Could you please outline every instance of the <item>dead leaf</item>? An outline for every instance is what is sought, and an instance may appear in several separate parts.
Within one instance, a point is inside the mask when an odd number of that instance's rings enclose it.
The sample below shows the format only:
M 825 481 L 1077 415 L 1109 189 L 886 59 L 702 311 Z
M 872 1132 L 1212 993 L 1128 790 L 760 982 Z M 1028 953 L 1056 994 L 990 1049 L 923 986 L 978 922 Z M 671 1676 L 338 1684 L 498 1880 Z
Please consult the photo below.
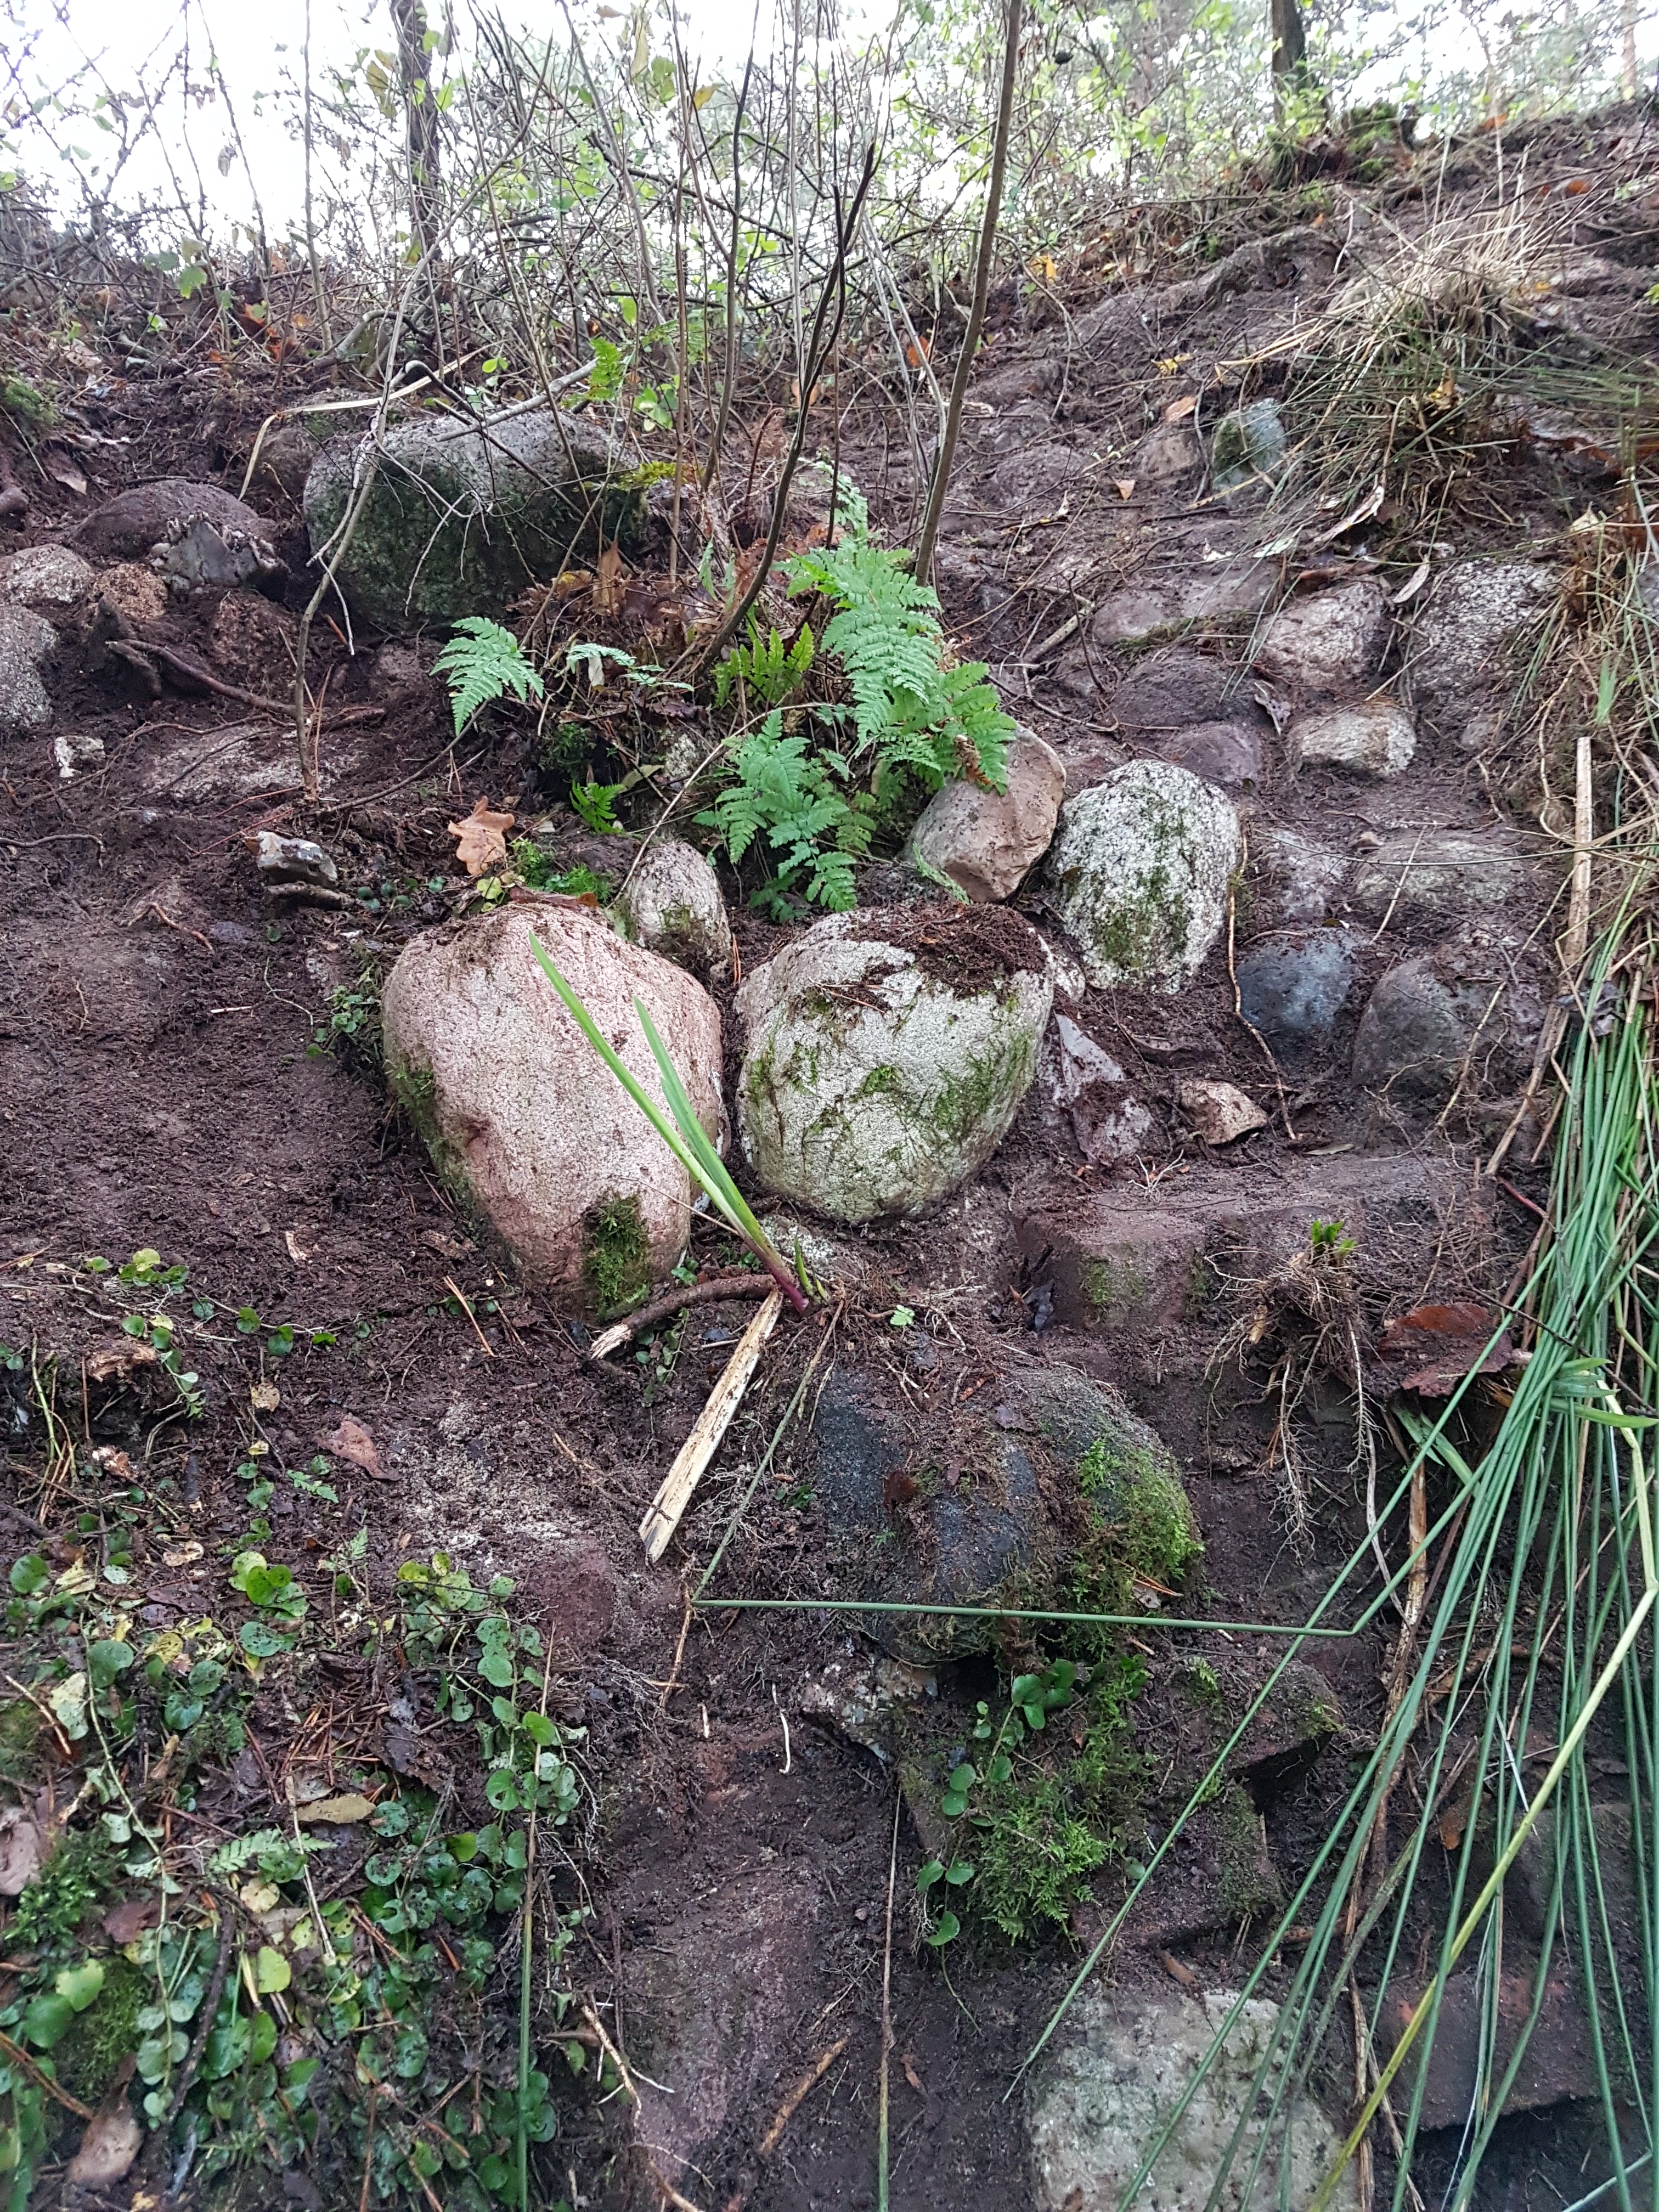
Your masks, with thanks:
M 1167 1972 L 1187 1990 L 1195 1991 L 1200 1987 L 1200 1978 L 1193 1970 L 1165 1949 L 1159 1952 L 1160 1961 Z
M 191 1565 L 204 1557 L 204 1546 L 200 1541 L 190 1540 L 166 1549 L 162 1556 L 165 1565 L 174 1568 Z
M 137 2062 L 131 2054 L 122 2063 L 113 2082 L 87 2127 L 80 2146 L 68 2168 L 68 2181 L 88 2189 L 104 2190 L 122 2179 L 132 2166 L 143 2140 L 143 2130 L 131 2107 L 127 2087 Z
M 433 1228 L 422 1232 L 421 1243 L 447 1258 L 455 1261 L 465 1261 L 472 1256 L 472 1248 L 465 1243 Z
M 377 1448 L 369 1429 L 349 1414 L 343 1416 L 334 1434 L 318 1437 L 323 1449 L 355 1465 L 378 1480 L 387 1479 L 381 1466 Z
M 1328 545 L 1362 522 L 1373 517 L 1382 507 L 1385 495 L 1385 483 L 1380 477 L 1370 491 L 1335 524 L 1307 542 L 1310 550 Z
M 1446 1397 L 1471 1373 L 1498 1373 L 1511 1363 L 1515 1353 L 1507 1331 L 1499 1329 L 1498 1316 L 1476 1303 L 1463 1301 L 1420 1306 L 1385 1323 L 1378 1345 L 1380 1358 L 1410 1369 L 1398 1376 L 1398 1387 L 1435 1397 Z
M 1276 735 L 1281 735 L 1294 712 L 1293 702 L 1290 698 L 1278 692 L 1265 680 L 1258 678 L 1253 683 L 1252 690 L 1255 700 L 1269 715 L 1273 724 Z
M 912 2054 L 906 2052 L 902 2055 L 901 2063 L 907 2081 L 915 2093 L 925 2098 L 927 2093 Z
M 310 1257 L 309 1252 L 298 1244 L 295 1231 L 289 1228 L 284 1233 L 285 1244 L 290 1257 L 297 1263 L 303 1263 Z
M 1121 500 L 1127 501 L 1132 497 L 1136 487 L 1136 478 L 1116 478 L 1113 480 L 1114 487 Z
M 1268 1117 L 1260 1106 L 1235 1085 L 1219 1080 L 1190 1079 L 1180 1085 L 1179 1104 L 1194 1132 L 1205 1142 L 1218 1146 L 1231 1143 L 1240 1136 L 1267 1125 Z
M 1425 557 L 1400 590 L 1389 598 L 1389 605 L 1401 606 L 1415 595 L 1427 580 L 1431 571 L 1431 562 Z
M 152 1346 L 129 1340 L 119 1345 L 109 1346 L 88 1357 L 86 1370 L 89 1381 L 102 1383 L 115 1380 L 129 1381 L 141 1370 L 159 1366 L 159 1354 Z
M 268 1381 L 262 1381 L 252 1385 L 250 1390 L 250 1404 L 253 1410 L 259 1412 L 270 1412 L 278 1409 L 282 1401 L 279 1389 L 275 1383 Z
M 596 564 L 592 600 L 597 611 L 603 615 L 611 615 L 617 611 L 625 592 L 622 557 L 614 544 L 605 545 Z
M 417 1730 L 404 1723 L 389 1722 L 384 1729 L 380 1754 L 395 1772 L 416 1780 L 434 1790 L 443 1790 L 453 1778 L 447 1764 L 420 1735 Z
M 88 489 L 87 478 L 68 457 L 49 448 L 45 456 L 45 465 L 47 473 L 56 481 L 78 497 L 86 497 Z
M 1172 402 L 1164 410 L 1161 420 L 1165 424 L 1179 422 L 1194 414 L 1199 404 L 1197 394 L 1189 394 Z
M 41 1831 L 19 1808 L 14 1808 L 0 1817 L 4 1831 L 4 1856 L 0 1861 L 0 1896 L 17 1897 L 37 1872 L 44 1856 Z
M 449 833 L 457 839 L 457 859 L 473 878 L 506 860 L 507 850 L 504 832 L 514 826 L 516 818 L 513 813 L 491 811 L 487 794 L 477 801 L 471 813 L 461 823 L 448 823 Z
M 125 1899 L 103 1916 L 102 1926 L 112 1942 L 120 1948 L 133 1942 L 147 1930 L 159 1923 L 161 1914 L 161 1899 L 154 1894 Z
M 368 1818 L 374 1809 L 374 1801 L 359 1793 L 347 1793 L 323 1799 L 298 1808 L 295 1816 L 301 1824 L 339 1826 L 351 1825 Z

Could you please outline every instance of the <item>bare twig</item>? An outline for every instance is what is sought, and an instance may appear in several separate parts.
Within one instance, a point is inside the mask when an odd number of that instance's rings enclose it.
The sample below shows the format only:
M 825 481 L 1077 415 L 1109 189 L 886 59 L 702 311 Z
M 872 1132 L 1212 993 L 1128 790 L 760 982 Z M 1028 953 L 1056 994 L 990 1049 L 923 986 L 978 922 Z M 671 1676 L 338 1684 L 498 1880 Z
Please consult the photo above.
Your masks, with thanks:
M 749 1273 L 733 1273 L 689 1285 L 678 1285 L 605 1330 L 589 1345 L 587 1358 L 601 1362 L 635 1336 L 692 1306 L 737 1298 L 763 1297 L 775 1287 L 769 1276 Z

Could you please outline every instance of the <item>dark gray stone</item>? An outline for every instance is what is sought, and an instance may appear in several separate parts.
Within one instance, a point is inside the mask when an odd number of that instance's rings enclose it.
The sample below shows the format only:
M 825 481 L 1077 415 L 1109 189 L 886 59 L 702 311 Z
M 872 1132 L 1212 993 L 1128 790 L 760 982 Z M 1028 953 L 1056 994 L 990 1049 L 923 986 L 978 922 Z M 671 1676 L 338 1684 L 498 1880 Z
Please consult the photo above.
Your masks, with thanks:
M 1264 1035 L 1277 1053 L 1290 1055 L 1316 1048 L 1330 1033 L 1352 990 L 1363 937 L 1355 930 L 1329 929 L 1273 939 L 1251 947 L 1237 962 L 1237 980 L 1243 1016 Z
M 645 495 L 606 439 L 585 423 L 534 410 L 477 426 L 455 418 L 421 418 L 388 431 L 372 486 L 337 574 L 346 597 L 361 619 L 391 630 L 423 623 L 444 625 L 466 616 L 499 616 L 532 580 L 555 576 L 571 554 L 594 550 L 599 540 L 628 548 L 644 526 Z M 322 549 L 339 526 L 350 499 L 362 440 L 345 435 L 325 446 L 306 481 L 304 514 L 313 550 Z
M 1125 731 L 1154 736 L 1194 725 L 1239 719 L 1247 697 L 1238 690 L 1239 672 L 1212 655 L 1182 647 L 1170 647 L 1152 653 L 1134 663 L 1114 688 L 1109 697 L 1110 711 Z
M 1261 730 L 1239 720 L 1203 722 L 1176 732 L 1159 741 L 1157 749 L 1159 757 L 1183 767 L 1206 781 L 1232 788 L 1253 784 L 1261 780 L 1266 764 L 1266 744 Z
M 250 540 L 268 540 L 271 528 L 265 520 L 221 487 L 179 477 L 166 477 L 131 488 L 104 503 L 82 522 L 74 534 L 74 542 L 85 550 L 112 560 L 143 559 L 172 534 L 181 538 L 195 521 L 203 520 L 222 537 L 227 531 L 239 532 Z
M 1286 434 L 1278 401 L 1262 398 L 1227 413 L 1218 424 L 1212 446 L 1212 470 L 1217 489 L 1238 489 L 1261 477 L 1275 477 L 1284 466 L 1287 447 Z
M 1388 972 L 1376 985 L 1361 1018 L 1353 1054 L 1353 1079 L 1360 1087 L 1403 1101 L 1437 1104 L 1449 1096 L 1473 1054 L 1473 1073 L 1505 1043 L 1509 1028 L 1494 983 L 1442 973 L 1434 956 L 1423 956 L 1403 962 Z

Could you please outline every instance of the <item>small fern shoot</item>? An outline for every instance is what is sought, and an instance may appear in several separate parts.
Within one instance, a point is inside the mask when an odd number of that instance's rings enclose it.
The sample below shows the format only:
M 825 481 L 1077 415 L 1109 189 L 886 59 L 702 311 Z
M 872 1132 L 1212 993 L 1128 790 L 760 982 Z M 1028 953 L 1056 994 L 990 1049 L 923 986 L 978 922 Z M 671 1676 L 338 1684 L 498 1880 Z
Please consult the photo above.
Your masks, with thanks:
M 752 613 L 749 622 L 749 644 L 734 647 L 720 665 L 715 675 L 716 708 L 724 708 L 739 685 L 767 707 L 781 707 L 793 699 L 804 686 L 813 663 L 816 645 L 810 625 L 803 623 L 793 644 L 787 648 L 775 627 L 765 640 Z
M 867 850 L 873 828 L 874 803 L 866 793 L 846 793 L 847 766 L 832 750 L 811 750 L 805 729 L 785 735 L 781 714 L 775 708 L 760 728 L 737 744 L 731 760 L 735 779 L 696 819 L 718 832 L 734 866 L 763 836 L 775 857 L 775 874 L 756 896 L 757 902 L 777 906 L 791 890 L 833 911 L 844 911 L 856 904 L 854 863 Z
M 450 689 L 455 733 L 459 736 L 479 709 L 510 693 L 521 702 L 544 696 L 544 681 L 509 629 L 487 617 L 468 617 L 457 621 L 453 635 L 434 663 L 436 672 L 443 675 Z

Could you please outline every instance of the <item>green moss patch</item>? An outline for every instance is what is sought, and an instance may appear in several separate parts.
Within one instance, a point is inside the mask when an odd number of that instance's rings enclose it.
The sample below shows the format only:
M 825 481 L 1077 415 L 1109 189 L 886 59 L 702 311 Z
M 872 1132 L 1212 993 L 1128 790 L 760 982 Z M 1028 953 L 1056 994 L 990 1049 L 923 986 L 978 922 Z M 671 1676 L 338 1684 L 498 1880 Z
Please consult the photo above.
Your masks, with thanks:
M 584 1219 L 583 1279 L 589 1306 L 598 1317 L 609 1321 L 629 1311 L 642 1302 L 651 1288 L 651 1252 L 636 1196 L 630 1194 L 605 1197 L 591 1208 Z

